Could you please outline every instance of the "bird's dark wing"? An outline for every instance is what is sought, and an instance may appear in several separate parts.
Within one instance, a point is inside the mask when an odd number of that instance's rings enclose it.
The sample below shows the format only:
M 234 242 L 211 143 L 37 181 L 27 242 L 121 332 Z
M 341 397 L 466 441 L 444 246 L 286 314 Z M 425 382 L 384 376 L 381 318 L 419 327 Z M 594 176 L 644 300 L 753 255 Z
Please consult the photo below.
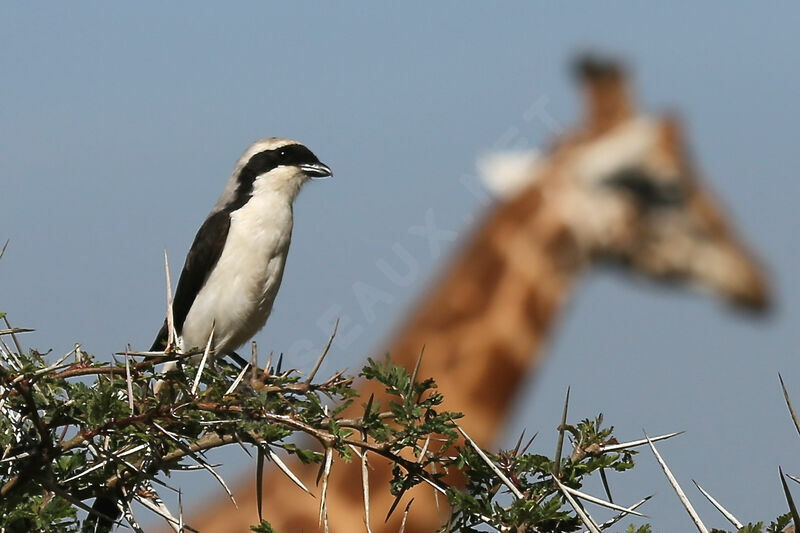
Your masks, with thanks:
M 225 211 L 220 211 L 209 216 L 198 231 L 186 259 L 178 284 L 173 303 L 173 316 L 175 330 L 180 334 L 186 318 L 195 299 L 221 255 L 226 241 L 230 225 L 230 214 Z M 165 349 L 168 336 L 166 320 L 154 341 L 151 351 L 158 351 Z
M 165 349 L 167 344 L 168 336 L 168 325 L 166 320 L 165 320 L 156 337 L 149 351 L 161 351 Z M 155 357 L 146 356 L 145 359 L 148 360 Z

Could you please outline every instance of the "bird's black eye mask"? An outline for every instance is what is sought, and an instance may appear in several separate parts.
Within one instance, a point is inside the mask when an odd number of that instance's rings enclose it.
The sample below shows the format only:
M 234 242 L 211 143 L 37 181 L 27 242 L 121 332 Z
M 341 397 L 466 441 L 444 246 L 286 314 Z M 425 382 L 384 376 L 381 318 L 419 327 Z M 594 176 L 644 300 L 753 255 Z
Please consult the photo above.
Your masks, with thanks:
M 630 167 L 616 172 L 601 182 L 607 187 L 622 191 L 630 196 L 641 206 L 645 208 L 668 207 L 674 207 L 684 204 L 687 194 L 684 188 L 680 184 L 673 182 L 666 182 L 655 178 L 639 167 Z
M 238 185 L 235 198 L 226 208 L 229 213 L 243 206 L 251 196 L 254 182 L 257 177 L 270 171 L 280 166 L 296 166 L 312 164 L 317 165 L 321 164 L 316 156 L 305 146 L 298 144 L 290 144 L 279 148 L 263 151 L 253 155 L 241 170 L 238 176 Z
M 320 164 L 318 158 L 305 146 L 298 144 L 292 144 L 271 150 L 266 150 L 253 155 L 241 171 L 238 179 L 240 186 L 240 190 L 245 189 L 251 189 L 253 183 L 258 176 L 270 171 L 280 166 L 297 166 L 305 164 Z

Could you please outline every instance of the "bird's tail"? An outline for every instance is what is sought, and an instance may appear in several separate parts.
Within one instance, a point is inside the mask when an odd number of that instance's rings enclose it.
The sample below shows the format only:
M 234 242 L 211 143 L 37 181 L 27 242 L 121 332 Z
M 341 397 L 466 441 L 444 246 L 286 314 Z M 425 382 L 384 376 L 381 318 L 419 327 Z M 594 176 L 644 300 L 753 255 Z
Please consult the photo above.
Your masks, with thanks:
M 149 351 L 161 351 L 165 350 L 167 346 L 168 336 L 168 325 L 166 320 L 165 320 L 154 341 Z

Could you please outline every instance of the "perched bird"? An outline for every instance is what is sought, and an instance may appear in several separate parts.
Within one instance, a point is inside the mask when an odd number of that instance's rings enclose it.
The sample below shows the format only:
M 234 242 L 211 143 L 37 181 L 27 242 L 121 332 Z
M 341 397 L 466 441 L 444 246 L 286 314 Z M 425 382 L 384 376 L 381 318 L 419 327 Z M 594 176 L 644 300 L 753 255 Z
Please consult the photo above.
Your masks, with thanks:
M 295 141 L 278 138 L 266 138 L 257 141 L 247 148 L 235 165 L 233 172 L 216 204 L 198 231 L 184 264 L 173 302 L 173 316 L 178 346 L 185 351 L 195 347 L 205 347 L 213 330 L 213 348 L 217 356 L 228 354 L 250 339 L 265 325 L 281 282 L 293 227 L 293 202 L 303 184 L 311 178 L 321 178 L 333 175 L 330 168 L 324 164 L 305 146 Z M 166 348 L 168 327 L 166 319 L 150 351 L 160 351 Z M 176 363 L 167 363 L 165 370 L 173 368 Z

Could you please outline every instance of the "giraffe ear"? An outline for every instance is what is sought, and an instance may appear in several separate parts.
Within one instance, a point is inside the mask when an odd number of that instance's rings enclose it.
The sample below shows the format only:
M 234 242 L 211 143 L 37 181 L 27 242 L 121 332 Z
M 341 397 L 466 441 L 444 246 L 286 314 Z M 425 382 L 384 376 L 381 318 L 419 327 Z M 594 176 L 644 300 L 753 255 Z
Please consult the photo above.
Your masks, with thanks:
M 510 198 L 535 181 L 539 173 L 542 158 L 539 152 L 534 150 L 508 151 L 490 153 L 479 158 L 477 162 L 478 172 L 482 180 L 492 194 L 501 199 L 506 199 Z

